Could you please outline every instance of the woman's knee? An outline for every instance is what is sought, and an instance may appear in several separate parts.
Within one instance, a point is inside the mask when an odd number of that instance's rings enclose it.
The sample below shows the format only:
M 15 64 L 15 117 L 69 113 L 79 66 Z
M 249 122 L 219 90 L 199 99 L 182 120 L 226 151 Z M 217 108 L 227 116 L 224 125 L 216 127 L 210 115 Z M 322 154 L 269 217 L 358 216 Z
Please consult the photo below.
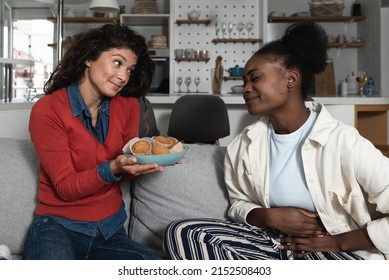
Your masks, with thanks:
M 43 260 L 75 259 L 75 254 L 73 251 L 73 247 L 67 233 L 67 230 L 50 218 L 48 217 L 36 217 L 33 222 L 28 232 L 23 251 L 23 259 L 39 259 Z

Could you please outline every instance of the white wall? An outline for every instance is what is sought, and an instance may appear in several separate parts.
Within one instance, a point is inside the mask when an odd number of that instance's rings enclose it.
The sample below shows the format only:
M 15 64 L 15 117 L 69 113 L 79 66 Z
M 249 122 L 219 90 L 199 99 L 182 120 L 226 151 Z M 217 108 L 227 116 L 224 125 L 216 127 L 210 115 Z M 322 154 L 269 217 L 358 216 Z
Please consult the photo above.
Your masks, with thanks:
M 382 7 L 381 10 L 381 89 L 380 91 L 382 95 L 389 96 L 389 40 L 389 6 L 385 7 Z
M 0 111 L 0 137 L 3 138 L 26 139 L 31 139 L 28 130 L 28 125 L 30 113 L 30 109 L 23 109 L 21 110 L 10 110 Z

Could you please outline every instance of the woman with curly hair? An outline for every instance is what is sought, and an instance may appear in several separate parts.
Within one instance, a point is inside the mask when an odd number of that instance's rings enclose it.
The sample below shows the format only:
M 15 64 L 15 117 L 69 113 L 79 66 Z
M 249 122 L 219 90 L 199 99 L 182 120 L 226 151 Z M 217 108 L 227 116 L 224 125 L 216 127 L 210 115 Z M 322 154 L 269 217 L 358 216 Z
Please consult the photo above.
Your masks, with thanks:
M 108 24 L 76 36 L 69 47 L 45 86 L 45 96 L 38 100 L 32 109 L 29 126 L 31 139 L 36 149 L 40 162 L 40 177 L 37 206 L 34 219 L 26 238 L 23 259 L 156 259 L 160 257 L 148 248 L 128 238 L 124 225 L 127 217 L 120 187 L 120 182 L 138 175 L 163 170 L 157 164 L 138 165 L 135 158 L 122 155 L 122 147 L 131 139 L 138 136 L 139 120 L 140 113 L 138 99 L 145 96 L 150 86 L 154 71 L 154 66 L 149 56 L 145 38 L 127 27 L 119 24 Z

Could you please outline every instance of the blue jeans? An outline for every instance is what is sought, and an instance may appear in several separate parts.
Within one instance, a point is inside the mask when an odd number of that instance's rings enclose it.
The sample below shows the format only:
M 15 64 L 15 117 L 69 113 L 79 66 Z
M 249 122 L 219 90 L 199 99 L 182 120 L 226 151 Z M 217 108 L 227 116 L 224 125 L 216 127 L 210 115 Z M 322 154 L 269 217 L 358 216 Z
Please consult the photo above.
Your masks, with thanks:
M 36 260 L 133 260 L 150 260 L 161 259 L 158 255 L 146 246 L 129 239 L 125 231 L 124 227 L 107 240 L 102 235 L 97 228 L 95 236 L 89 236 L 81 233 L 70 231 L 49 217 L 41 216 L 37 216 L 34 220 L 28 233 L 24 246 L 23 259 Z

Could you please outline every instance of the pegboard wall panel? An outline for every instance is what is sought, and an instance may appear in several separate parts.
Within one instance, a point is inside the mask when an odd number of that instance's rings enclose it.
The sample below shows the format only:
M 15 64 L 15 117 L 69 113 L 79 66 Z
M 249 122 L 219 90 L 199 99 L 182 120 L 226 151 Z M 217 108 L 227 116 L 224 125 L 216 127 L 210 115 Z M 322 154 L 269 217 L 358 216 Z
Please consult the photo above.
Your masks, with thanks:
M 242 67 L 256 50 L 260 47 L 261 43 L 213 43 L 212 40 L 217 38 L 263 38 L 263 1 L 253 0 L 245 0 L 241 1 L 231 0 L 215 0 L 211 1 L 205 0 L 177 0 L 171 2 L 170 6 L 172 11 L 173 34 L 174 34 L 172 49 L 184 49 L 204 50 L 208 51 L 210 60 L 208 62 L 200 61 L 182 61 L 178 62 L 173 60 L 173 75 L 174 82 L 170 84 L 176 93 L 179 89 L 175 82 L 177 77 L 192 77 L 192 83 L 190 87 L 190 91 L 194 91 L 197 89 L 193 83 L 195 77 L 200 77 L 200 83 L 198 88 L 200 92 L 212 92 L 211 80 L 211 69 L 215 67 L 215 58 L 220 55 L 223 58 L 222 63 L 225 70 L 238 65 Z M 208 19 L 212 21 L 209 25 L 201 24 L 186 24 L 178 25 L 175 20 L 188 20 L 188 14 L 193 10 L 201 11 L 200 20 Z M 215 26 L 216 22 L 232 23 L 232 33 L 225 32 L 224 37 L 220 31 L 217 37 Z M 253 22 L 254 28 L 249 32 L 245 29 L 239 33 L 237 27 L 237 22 Z M 229 92 L 232 85 L 242 84 L 242 81 L 223 81 L 222 88 L 222 93 Z M 181 89 L 187 92 L 187 88 L 184 84 Z M 229 76 L 228 72 L 224 71 L 225 76 Z

